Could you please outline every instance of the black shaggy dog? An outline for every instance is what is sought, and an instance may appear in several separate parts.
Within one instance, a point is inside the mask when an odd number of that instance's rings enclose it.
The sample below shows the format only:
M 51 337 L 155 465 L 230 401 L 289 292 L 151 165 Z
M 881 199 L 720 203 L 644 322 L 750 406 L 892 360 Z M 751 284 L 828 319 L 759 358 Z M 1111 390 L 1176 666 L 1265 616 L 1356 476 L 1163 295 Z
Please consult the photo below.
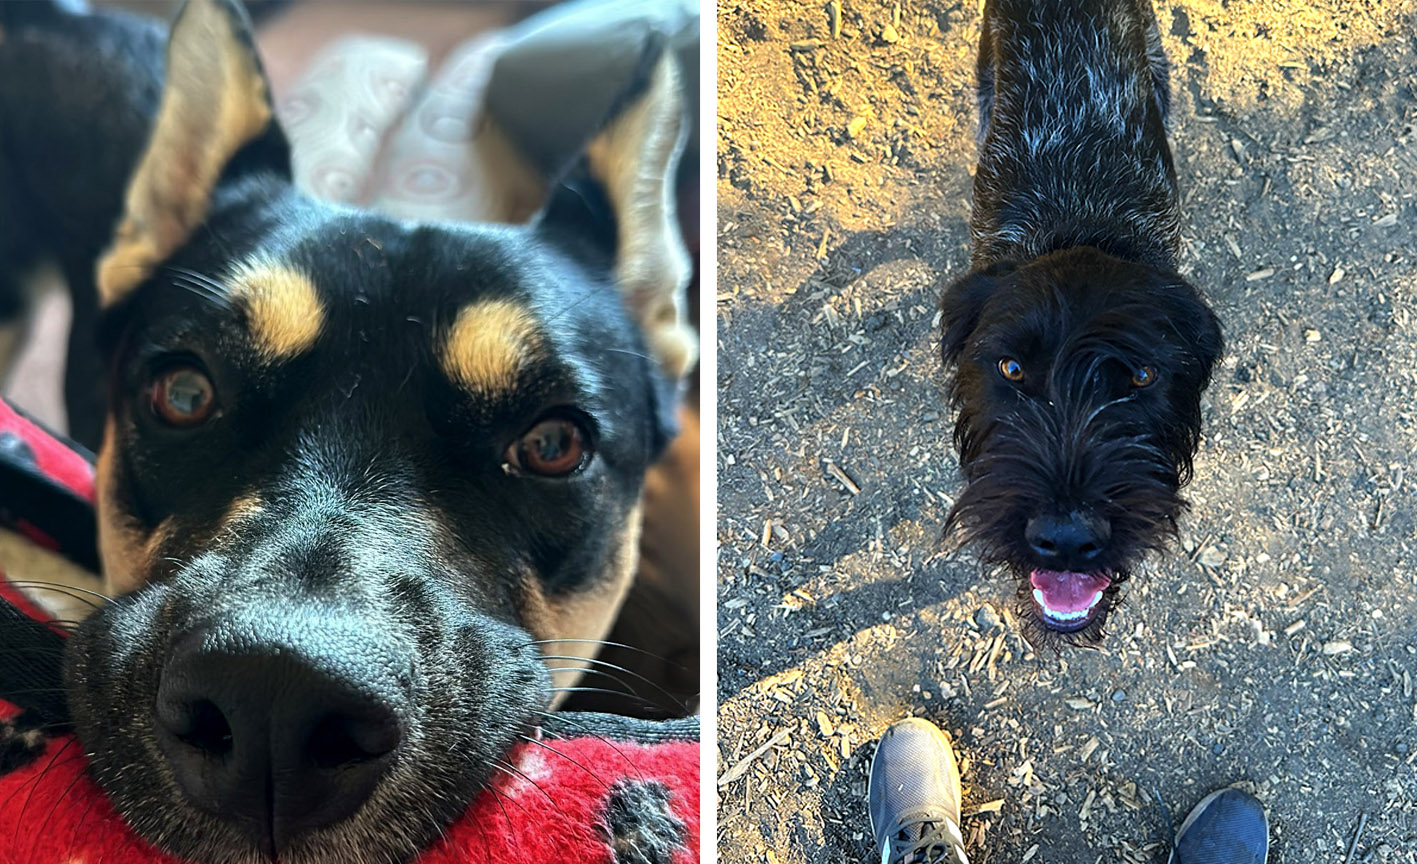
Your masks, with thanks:
M 990 0 L 985 4 L 979 57 L 980 153 L 974 188 L 971 271 L 946 289 L 942 301 L 942 352 L 958 417 L 954 434 L 967 484 L 948 518 L 989 562 L 1004 564 L 1017 574 L 1031 640 L 1061 633 L 1075 643 L 1094 645 L 1130 571 L 1148 551 L 1162 549 L 1174 532 L 1200 431 L 1199 401 L 1223 345 L 1219 324 L 1199 292 L 1176 271 L 1180 221 L 1175 173 L 1166 138 L 1168 70 L 1150 0 Z

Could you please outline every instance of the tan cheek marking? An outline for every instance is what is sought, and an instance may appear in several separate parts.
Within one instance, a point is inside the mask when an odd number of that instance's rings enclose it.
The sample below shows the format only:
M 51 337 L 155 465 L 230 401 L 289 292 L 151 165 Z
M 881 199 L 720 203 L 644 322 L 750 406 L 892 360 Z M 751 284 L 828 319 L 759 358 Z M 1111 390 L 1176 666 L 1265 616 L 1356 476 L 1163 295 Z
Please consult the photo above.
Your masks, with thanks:
M 103 586 L 95 574 L 56 553 L 42 547 L 22 535 L 0 528 L 0 571 L 13 580 L 35 580 L 40 586 L 69 586 L 80 590 L 74 593 L 42 587 L 30 587 L 24 584 L 18 586 L 20 591 L 52 617 L 80 622 L 96 609 L 84 592 L 101 591 Z
M 548 595 L 534 575 L 528 574 L 523 581 L 523 624 L 538 640 L 567 639 L 542 646 L 543 654 L 594 659 L 602 647 L 597 643 L 609 633 L 633 581 L 636 569 L 641 521 L 641 507 L 638 503 L 630 513 L 620 534 L 618 547 L 606 569 L 595 582 L 583 590 L 565 595 Z M 580 671 L 590 665 L 587 661 L 547 659 L 546 664 L 553 669 L 575 670 L 553 675 L 553 687 L 575 687 L 581 676 Z M 559 692 L 552 701 L 553 709 L 561 703 L 565 694 Z
M 257 260 L 241 266 L 229 280 L 233 294 L 245 307 L 249 331 L 263 356 L 272 361 L 292 358 L 310 349 L 323 329 L 324 309 L 314 284 L 306 275 L 293 268 L 273 262 Z
M 441 349 L 440 361 L 445 374 L 462 388 L 480 394 L 504 393 L 513 388 L 521 371 L 540 349 L 541 339 L 537 319 L 523 306 L 510 300 L 488 300 L 473 303 L 460 311 Z
M 111 596 L 132 591 L 146 583 L 152 572 L 152 564 L 158 552 L 169 538 L 172 528 L 171 520 L 165 520 L 150 534 L 144 534 L 131 515 L 121 510 L 117 499 L 114 448 L 115 432 L 111 416 L 106 423 L 103 441 L 96 464 L 96 483 L 100 557 L 103 568 L 104 591 Z

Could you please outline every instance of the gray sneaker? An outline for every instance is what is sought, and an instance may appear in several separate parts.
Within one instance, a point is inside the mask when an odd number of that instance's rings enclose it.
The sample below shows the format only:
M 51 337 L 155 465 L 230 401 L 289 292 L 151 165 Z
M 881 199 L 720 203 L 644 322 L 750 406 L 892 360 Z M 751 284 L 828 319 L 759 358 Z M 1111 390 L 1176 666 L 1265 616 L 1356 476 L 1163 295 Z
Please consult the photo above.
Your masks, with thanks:
M 1198 803 L 1180 827 L 1168 864 L 1264 864 L 1267 858 L 1268 828 L 1264 807 L 1256 798 L 1238 789 L 1226 788 L 1210 794 Z
M 868 791 L 869 809 L 875 842 L 882 864 L 967 864 L 959 822 L 962 796 L 958 769 L 949 736 L 930 722 L 916 717 L 894 723 L 881 738 L 872 762 Z

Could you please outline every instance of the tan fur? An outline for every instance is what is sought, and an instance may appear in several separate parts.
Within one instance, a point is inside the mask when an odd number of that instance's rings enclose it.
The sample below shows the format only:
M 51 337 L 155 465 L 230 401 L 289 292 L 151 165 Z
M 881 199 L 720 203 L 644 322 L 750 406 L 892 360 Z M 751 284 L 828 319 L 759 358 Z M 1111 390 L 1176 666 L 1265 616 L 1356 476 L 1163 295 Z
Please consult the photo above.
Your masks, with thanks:
M 310 350 L 323 328 L 324 310 L 318 292 L 309 277 L 294 268 L 264 259 L 257 259 L 240 266 L 228 280 L 234 298 L 244 306 L 249 330 L 259 352 L 268 360 L 286 360 Z
M 230 15 L 210 0 L 190 0 L 173 28 L 168 50 L 166 82 L 152 137 L 127 190 L 123 215 L 111 246 L 98 265 L 98 285 L 101 304 L 108 307 L 122 300 L 187 240 L 206 217 L 212 193 L 225 165 L 242 146 L 259 136 L 272 120 L 267 86 L 250 48 L 243 42 Z
M 442 367 L 451 380 L 471 392 L 483 395 L 494 395 L 507 392 L 515 385 L 519 374 L 541 348 L 541 336 L 537 320 L 525 306 L 511 300 L 476 301 L 460 311 L 439 353 Z
M 638 504 L 630 512 L 619 535 L 618 547 L 607 570 L 582 591 L 558 595 L 548 595 L 539 580 L 531 573 L 524 577 L 522 587 L 522 625 L 539 640 L 564 639 L 576 641 L 558 641 L 542 646 L 543 654 L 583 658 L 587 661 L 547 659 L 546 664 L 554 670 L 563 669 L 568 671 L 553 675 L 553 687 L 574 687 L 581 677 L 580 673 L 600 651 L 599 641 L 608 634 L 633 582 L 636 569 L 642 512 Z M 564 694 L 557 694 L 552 706 L 559 705 Z
M 672 56 L 666 53 L 657 64 L 646 92 L 618 116 L 590 143 L 587 152 L 591 172 L 605 185 L 620 226 L 616 273 L 625 296 L 665 373 L 677 379 L 689 371 L 697 355 L 697 339 L 687 321 L 685 291 L 692 269 L 679 232 L 674 206 L 674 170 L 684 142 L 685 119 L 680 76 Z
M 4 383 L 6 377 L 18 356 L 23 345 L 27 328 L 24 319 L 5 324 L 0 324 L 0 384 Z
M 77 591 L 55 590 L 47 587 L 20 585 L 19 590 L 53 617 L 71 621 L 81 620 L 95 610 L 95 598 L 90 597 L 86 592 L 101 592 L 103 585 L 93 574 L 58 553 L 41 547 L 28 537 L 0 528 L 0 573 L 10 580 L 39 582 L 52 586 L 69 586 Z
M 123 510 L 117 501 L 115 467 L 115 431 L 112 417 L 106 421 L 103 442 L 98 455 L 95 472 L 100 560 L 103 568 L 104 591 L 111 596 L 129 592 L 145 584 L 152 571 L 151 565 L 158 551 L 165 542 L 171 529 L 170 523 L 165 521 L 149 534 L 145 534 L 129 514 Z
M 481 192 L 470 199 L 471 211 L 457 216 L 462 220 L 519 224 L 527 222 L 542 205 L 547 191 L 545 178 L 521 154 L 494 118 L 485 114 L 479 120 L 471 148 L 469 164 L 472 174 L 469 184 Z
M 244 523 L 263 513 L 265 508 L 261 498 L 254 494 L 247 494 L 236 497 L 223 515 L 219 528 L 220 532 L 229 532 L 238 530 Z

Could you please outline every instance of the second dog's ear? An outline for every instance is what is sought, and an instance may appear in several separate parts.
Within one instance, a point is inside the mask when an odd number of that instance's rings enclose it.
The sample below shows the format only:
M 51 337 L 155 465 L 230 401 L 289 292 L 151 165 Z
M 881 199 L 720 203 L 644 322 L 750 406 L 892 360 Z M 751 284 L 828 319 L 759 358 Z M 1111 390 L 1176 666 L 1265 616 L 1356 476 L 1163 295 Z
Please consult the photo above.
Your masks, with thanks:
M 649 45 L 640 85 L 585 147 L 583 155 L 554 188 L 538 223 L 538 231 L 575 236 L 613 255 L 613 272 L 626 304 L 638 322 L 663 373 L 674 381 L 688 372 L 697 357 L 697 338 L 687 319 L 685 289 L 692 272 L 680 232 L 675 203 L 675 179 L 688 128 L 681 78 L 673 54 L 661 46 Z
M 963 352 L 969 337 L 976 327 L 984 305 L 990 295 L 995 291 L 999 278 L 1014 270 L 1016 265 L 1010 261 L 992 263 L 987 268 L 973 270 L 947 287 L 941 296 L 941 357 L 947 365 L 955 363 Z
M 98 283 L 101 306 L 109 307 L 125 298 L 184 243 L 206 218 L 217 183 L 254 169 L 269 170 L 289 178 L 289 146 L 274 117 L 269 86 L 255 49 L 248 17 L 234 0 L 188 0 L 173 24 L 168 44 L 164 83 L 160 106 L 147 147 L 129 182 L 122 215 L 111 245 L 98 264 Z

